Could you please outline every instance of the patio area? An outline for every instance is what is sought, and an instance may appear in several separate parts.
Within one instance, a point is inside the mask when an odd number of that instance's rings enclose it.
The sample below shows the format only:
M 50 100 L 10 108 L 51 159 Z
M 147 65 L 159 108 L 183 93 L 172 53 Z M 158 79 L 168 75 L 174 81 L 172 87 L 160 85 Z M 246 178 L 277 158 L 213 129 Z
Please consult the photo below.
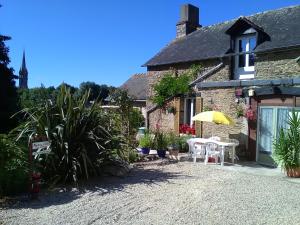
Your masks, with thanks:
M 281 224 L 296 225 L 300 224 L 300 204 L 299 179 L 286 178 L 279 169 L 265 168 L 253 163 L 240 163 L 233 165 L 227 164 L 223 166 L 211 164 L 206 166 L 201 162 L 193 163 L 189 161 L 175 162 L 165 159 L 138 163 L 128 177 L 122 179 L 108 177 L 96 180 L 87 184 L 82 184 L 80 190 L 66 191 L 62 189 L 42 194 L 39 201 L 33 202 L 22 200 L 8 208 L 0 210 L 0 223 L 9 224 L 165 224 L 275 224 Z

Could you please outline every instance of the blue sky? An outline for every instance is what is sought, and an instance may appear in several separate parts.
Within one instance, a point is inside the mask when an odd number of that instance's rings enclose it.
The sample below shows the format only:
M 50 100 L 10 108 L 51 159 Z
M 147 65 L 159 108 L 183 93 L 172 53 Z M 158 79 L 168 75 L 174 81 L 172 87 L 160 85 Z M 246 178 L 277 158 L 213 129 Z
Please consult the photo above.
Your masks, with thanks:
M 0 28 L 0 33 L 11 36 L 13 40 L 6 42 L 10 49 L 11 66 L 18 72 L 21 64 L 22 50 L 26 50 L 27 67 L 29 71 L 29 87 L 35 87 L 44 84 L 45 86 L 58 85 L 63 81 L 77 87 L 82 81 L 93 81 L 100 84 L 119 86 L 135 73 L 145 72 L 146 68 L 140 66 L 144 63 L 175 37 L 175 25 L 179 18 L 179 9 L 182 4 L 189 3 L 200 7 L 200 24 L 204 26 L 236 18 L 241 15 L 249 15 L 259 12 L 294 5 L 300 4 L 300 0 L 229 0 L 223 1 L 205 0 L 193 0 L 189 1 L 175 0 L 117 0 L 111 1 L 95 0 L 0 0 L 3 6 L 0 10 L 1 21 Z

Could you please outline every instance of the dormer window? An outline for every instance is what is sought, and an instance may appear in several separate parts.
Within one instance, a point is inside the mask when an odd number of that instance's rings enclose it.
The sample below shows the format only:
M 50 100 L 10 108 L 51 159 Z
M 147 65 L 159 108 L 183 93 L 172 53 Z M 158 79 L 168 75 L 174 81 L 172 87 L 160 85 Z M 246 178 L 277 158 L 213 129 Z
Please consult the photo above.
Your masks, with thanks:
M 253 34 L 250 33 L 252 29 L 247 29 L 242 36 L 236 38 L 235 43 L 235 64 L 234 73 L 235 79 L 250 79 L 254 78 L 255 69 L 254 66 L 255 62 L 254 61 L 254 55 L 253 51 L 256 46 L 256 35 L 252 33 Z
M 270 41 L 269 35 L 264 31 L 263 27 L 258 26 L 254 23 L 245 17 L 240 17 L 225 33 L 231 36 L 231 43 L 230 48 L 227 53 L 234 53 L 233 62 L 234 62 L 232 66 L 233 70 L 233 79 L 253 79 L 255 74 L 255 62 L 254 51 L 256 47 L 266 41 Z

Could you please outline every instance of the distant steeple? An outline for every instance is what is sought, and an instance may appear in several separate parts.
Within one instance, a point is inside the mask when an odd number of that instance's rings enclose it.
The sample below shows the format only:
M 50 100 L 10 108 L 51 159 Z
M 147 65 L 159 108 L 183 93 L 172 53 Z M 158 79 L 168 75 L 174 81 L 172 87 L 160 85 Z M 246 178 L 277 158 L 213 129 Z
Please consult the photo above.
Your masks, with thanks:
M 25 49 L 23 52 L 23 56 L 22 63 L 21 67 L 19 71 L 19 88 L 23 89 L 27 89 L 28 87 L 28 71 L 26 67 L 25 53 Z

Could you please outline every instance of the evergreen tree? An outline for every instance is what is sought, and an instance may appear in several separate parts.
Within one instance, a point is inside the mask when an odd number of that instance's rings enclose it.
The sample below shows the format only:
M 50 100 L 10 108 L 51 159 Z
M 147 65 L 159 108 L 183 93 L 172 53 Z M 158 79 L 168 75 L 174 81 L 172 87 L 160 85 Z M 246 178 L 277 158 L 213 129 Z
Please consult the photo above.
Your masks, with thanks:
M 16 125 L 16 119 L 11 119 L 11 117 L 17 110 L 17 90 L 15 84 L 14 77 L 15 79 L 14 73 L 13 75 L 14 70 L 8 66 L 10 60 L 8 54 L 10 49 L 5 45 L 5 41 L 10 40 L 10 37 L 0 35 L 0 97 L 1 101 L 0 106 L 0 133 L 4 133 L 9 131 L 11 129 Z

